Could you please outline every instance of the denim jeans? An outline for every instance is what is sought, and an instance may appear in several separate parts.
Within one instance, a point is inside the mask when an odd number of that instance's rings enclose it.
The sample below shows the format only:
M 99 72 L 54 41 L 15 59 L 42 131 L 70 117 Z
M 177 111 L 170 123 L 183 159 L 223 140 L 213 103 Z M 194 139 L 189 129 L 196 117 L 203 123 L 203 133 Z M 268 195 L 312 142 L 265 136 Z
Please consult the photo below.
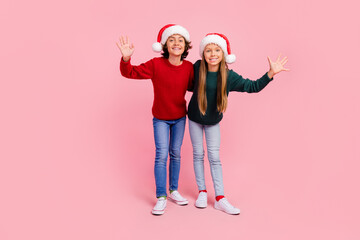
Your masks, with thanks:
M 156 197 L 167 196 L 166 186 L 167 170 L 167 159 L 170 154 L 169 175 L 169 190 L 178 190 L 178 184 L 180 168 L 180 155 L 183 139 L 186 121 L 186 117 L 181 118 L 176 120 L 160 120 L 154 117 L 153 120 L 154 136 L 156 149 L 155 164 L 154 169 L 156 188 Z
M 209 160 L 211 173 L 216 196 L 224 195 L 223 179 L 222 172 L 222 166 L 220 160 L 219 154 L 220 144 L 220 124 L 212 125 L 203 125 L 189 120 L 189 131 L 193 148 L 193 162 L 196 180 L 198 186 L 198 190 L 206 190 L 205 182 L 204 169 L 204 157 L 203 136 L 203 132 L 205 132 L 206 146 L 207 144 L 208 160 Z

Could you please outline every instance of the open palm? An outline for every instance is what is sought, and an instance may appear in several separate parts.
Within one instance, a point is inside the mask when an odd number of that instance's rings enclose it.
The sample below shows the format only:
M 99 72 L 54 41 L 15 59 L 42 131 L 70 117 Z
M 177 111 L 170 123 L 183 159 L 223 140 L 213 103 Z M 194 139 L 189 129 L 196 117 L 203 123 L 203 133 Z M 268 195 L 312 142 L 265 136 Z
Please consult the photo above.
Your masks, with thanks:
M 132 55 L 134 51 L 134 45 L 132 42 L 131 45 L 128 37 L 124 38 L 122 35 L 119 39 L 119 42 L 116 42 L 117 45 L 125 61 L 129 60 Z
M 285 57 L 282 59 L 280 59 L 281 54 L 280 54 L 275 62 L 273 62 L 268 56 L 268 59 L 270 67 L 270 71 L 272 71 L 274 75 L 282 71 L 288 71 L 290 70 L 286 68 L 283 66 L 287 63 L 288 59 L 289 58 Z

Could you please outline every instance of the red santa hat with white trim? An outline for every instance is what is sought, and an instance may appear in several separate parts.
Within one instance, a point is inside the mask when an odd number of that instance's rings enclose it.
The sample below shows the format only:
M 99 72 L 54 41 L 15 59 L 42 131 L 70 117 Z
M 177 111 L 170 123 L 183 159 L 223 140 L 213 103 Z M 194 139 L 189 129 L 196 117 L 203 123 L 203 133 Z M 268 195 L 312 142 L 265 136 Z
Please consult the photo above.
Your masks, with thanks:
M 184 37 L 187 42 L 190 42 L 190 36 L 188 31 L 183 27 L 179 25 L 172 24 L 168 24 L 162 28 L 161 29 L 158 34 L 157 41 L 152 46 L 153 51 L 157 52 L 161 52 L 164 44 L 165 44 L 167 40 L 170 36 L 175 34 L 179 34 Z
M 233 54 L 231 54 L 230 44 L 228 39 L 225 35 L 217 33 L 209 33 L 203 38 L 200 44 L 200 54 L 201 58 L 203 56 L 203 52 L 206 46 L 207 45 L 213 43 L 217 45 L 223 50 L 225 58 L 225 61 L 230 64 L 235 62 L 236 58 L 237 57 Z

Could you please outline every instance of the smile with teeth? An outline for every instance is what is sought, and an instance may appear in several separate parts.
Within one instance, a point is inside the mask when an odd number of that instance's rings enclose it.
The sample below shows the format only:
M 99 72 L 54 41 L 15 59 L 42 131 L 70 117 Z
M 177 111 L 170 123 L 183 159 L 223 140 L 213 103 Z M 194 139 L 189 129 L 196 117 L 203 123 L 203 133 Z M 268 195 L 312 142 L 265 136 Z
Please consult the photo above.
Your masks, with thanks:
M 176 51 L 177 50 L 182 50 L 180 48 L 176 47 L 175 47 L 171 49 Z
M 219 58 L 210 58 L 209 61 L 215 61 Z

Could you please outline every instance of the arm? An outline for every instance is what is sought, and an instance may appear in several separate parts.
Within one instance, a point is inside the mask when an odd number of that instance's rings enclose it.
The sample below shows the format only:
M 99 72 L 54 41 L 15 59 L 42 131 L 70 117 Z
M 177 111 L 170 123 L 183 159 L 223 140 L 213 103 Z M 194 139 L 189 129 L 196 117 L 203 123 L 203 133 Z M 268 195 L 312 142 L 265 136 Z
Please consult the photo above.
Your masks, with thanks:
M 244 79 L 242 76 L 231 70 L 230 69 L 228 80 L 229 80 L 230 88 L 229 90 L 232 91 L 244 92 L 253 93 L 259 92 L 273 79 L 270 79 L 267 73 L 265 74 L 260 78 L 255 81 L 248 79 Z
M 187 90 L 191 92 L 193 92 L 194 88 L 194 68 L 193 66 L 190 76 L 189 81 L 188 88 Z
M 122 36 L 119 40 L 119 44 L 117 41 L 116 43 L 122 55 L 122 57 L 120 63 L 120 71 L 123 76 L 128 78 L 137 79 L 150 79 L 154 76 L 153 75 L 154 70 L 153 61 L 151 60 L 138 66 L 134 66 L 130 64 L 131 57 L 134 51 L 134 44 L 129 41 L 128 37 L 126 37 L 126 39 Z
M 288 60 L 285 56 L 281 61 L 280 58 L 280 54 L 275 62 L 273 62 L 268 56 L 268 61 L 270 66 L 270 70 L 258 80 L 254 81 L 248 79 L 244 79 L 239 75 L 234 72 L 230 71 L 232 72 L 234 76 L 231 80 L 233 80 L 230 84 L 230 91 L 238 91 L 251 93 L 260 91 L 272 80 L 275 75 L 282 71 L 288 71 L 290 70 L 284 67 Z
M 193 65 L 192 80 L 188 88 L 188 92 L 189 91 L 193 92 L 195 87 L 195 78 L 198 77 L 199 73 L 199 69 L 201 60 L 197 60 Z
M 152 79 L 154 74 L 154 65 L 153 60 L 150 60 L 137 66 L 135 66 L 131 65 L 131 61 L 130 59 L 126 62 L 122 59 L 121 58 L 120 67 L 120 71 L 122 75 L 123 76 L 127 78 L 136 79 Z

